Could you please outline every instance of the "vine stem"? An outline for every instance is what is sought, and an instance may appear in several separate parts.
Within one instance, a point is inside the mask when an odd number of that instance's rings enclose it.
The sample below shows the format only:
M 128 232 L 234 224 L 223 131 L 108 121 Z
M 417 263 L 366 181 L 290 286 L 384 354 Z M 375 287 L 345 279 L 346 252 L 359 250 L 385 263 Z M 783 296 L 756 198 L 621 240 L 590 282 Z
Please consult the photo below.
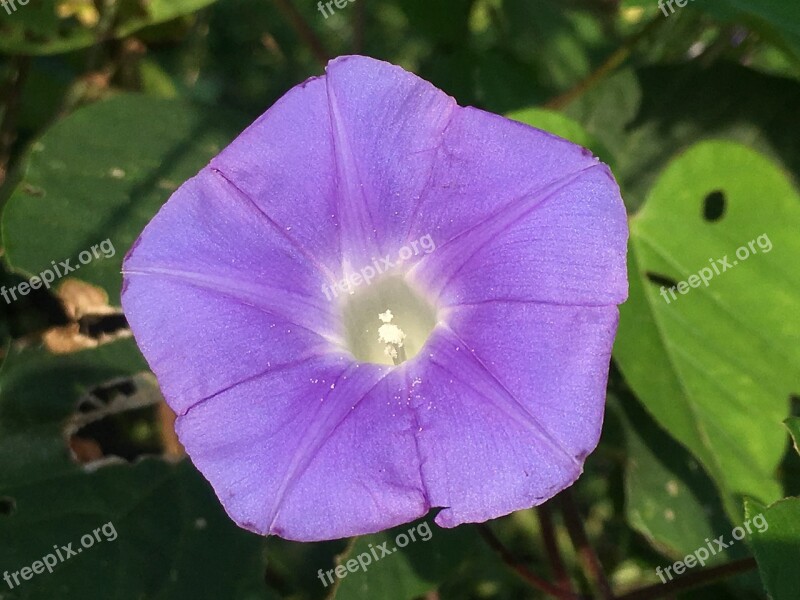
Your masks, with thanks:
M 754 558 L 749 557 L 691 573 L 664 584 L 658 583 L 617 596 L 607 587 L 611 600 L 656 600 L 672 597 L 677 593 L 703 587 L 731 576 L 745 573 L 755 569 L 757 564 Z M 531 586 L 558 600 L 590 600 L 588 596 L 577 594 L 569 589 L 548 582 L 529 570 L 525 565 L 518 563 L 511 553 L 485 524 L 478 524 L 477 529 L 491 549 L 495 551 L 506 564 Z M 594 551 L 589 548 L 592 558 L 582 558 L 580 549 L 579 556 L 582 562 L 587 561 L 596 566 L 585 566 L 586 570 L 595 573 L 596 568 L 608 585 Z M 569 530 L 577 512 L 569 509 L 569 518 L 565 509 L 565 522 Z M 585 534 L 579 514 L 577 516 L 578 524 L 585 540 Z M 588 546 L 588 539 L 585 544 L 584 548 Z
M 541 530 L 542 540 L 548 559 L 549 564 L 557 586 L 569 592 L 574 593 L 573 585 L 558 547 L 552 513 L 549 503 L 545 503 L 537 507 L 537 513 Z
M 710 584 L 732 575 L 745 573 L 756 568 L 756 560 L 751 557 L 733 561 L 722 565 L 706 568 L 700 571 L 686 575 L 665 584 L 660 583 L 636 590 L 617 597 L 617 600 L 656 600 L 661 598 L 670 597 L 679 592 L 690 590 Z
M 501 559 L 524 580 L 533 587 L 550 596 L 559 600 L 588 600 L 583 596 L 579 596 L 570 591 L 564 590 L 549 582 L 543 579 L 531 571 L 524 565 L 518 563 L 511 553 L 494 534 L 489 527 L 483 524 L 478 524 L 477 527 L 479 533 L 483 538 L 492 550 L 498 553 Z
M 564 107 L 596 85 L 623 64 L 630 56 L 641 40 L 647 37 L 666 20 L 662 15 L 658 14 L 642 28 L 639 32 L 628 39 L 615 51 L 609 57 L 604 63 L 570 90 L 548 101 L 544 106 L 550 109 L 557 110 Z
M 277 7 L 284 16 L 290 23 L 301 40 L 306 44 L 317 61 L 324 67 L 327 63 L 329 59 L 328 54 L 319 38 L 301 14 L 290 0 L 274 0 Z
M 583 569 L 589 580 L 593 583 L 601 598 L 605 600 L 611 600 L 615 598 L 611 587 L 596 553 L 590 544 L 584 528 L 580 514 L 571 491 L 567 488 L 558 497 L 562 510 L 566 527 Z

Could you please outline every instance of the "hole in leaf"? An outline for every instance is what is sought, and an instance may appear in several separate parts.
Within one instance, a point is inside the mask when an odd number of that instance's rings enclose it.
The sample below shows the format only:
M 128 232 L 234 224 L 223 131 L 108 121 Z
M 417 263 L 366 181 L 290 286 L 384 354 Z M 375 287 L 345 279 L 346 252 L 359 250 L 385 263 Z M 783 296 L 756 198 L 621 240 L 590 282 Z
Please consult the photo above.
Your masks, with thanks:
M 667 276 L 647 271 L 646 274 L 647 279 L 651 282 L 659 286 L 663 286 L 669 288 L 677 286 L 677 281 Z
M 726 208 L 726 198 L 724 192 L 717 190 L 707 195 L 704 202 L 704 210 L 703 212 L 705 220 L 711 222 L 715 222 L 719 220 L 724 216 Z
M 174 414 L 164 402 L 154 380 L 145 374 L 130 378 L 121 378 L 94 387 L 84 395 L 66 429 L 68 443 L 74 459 L 90 468 L 121 460 L 132 462 L 144 456 L 165 456 L 171 458 L 182 457 L 183 451 L 174 432 Z
M 68 320 L 67 324 L 49 329 L 43 336 L 46 348 L 54 353 L 68 353 L 90 348 L 131 335 L 127 321 L 121 309 L 109 306 L 107 293 L 100 288 L 76 279 L 68 279 L 59 287 L 58 294 Z
M 37 289 L 29 288 L 29 293 L 24 297 L 10 291 L 16 289 L 19 285 L 27 280 L 15 273 L 8 273 L 5 268 L 0 268 L 0 282 L 3 286 L 3 292 L 5 296 L 1 302 L 4 315 L 10 335 L 14 338 L 34 337 L 53 327 L 63 326 L 69 323 L 69 319 L 65 312 L 59 299 L 48 290 L 43 287 Z
M 113 336 L 121 331 L 128 329 L 128 323 L 124 315 L 120 314 L 88 314 L 83 316 L 78 319 L 79 331 L 80 334 L 94 339 L 98 339 L 105 335 Z
M 162 450 L 158 433 L 156 407 L 152 406 L 111 415 L 81 427 L 70 440 L 71 447 L 81 462 L 97 460 L 107 456 L 116 456 L 130 462 L 144 455 L 159 455 Z
M 5 516 L 10 516 L 14 512 L 16 508 L 16 504 L 13 498 L 7 497 L 0 497 L 0 515 Z
M 107 383 L 98 385 L 90 389 L 88 393 L 80 401 L 78 407 L 78 412 L 87 413 L 101 409 L 112 403 L 116 399 L 124 400 L 125 398 L 133 396 L 137 390 L 136 384 L 132 378 L 124 378 Z

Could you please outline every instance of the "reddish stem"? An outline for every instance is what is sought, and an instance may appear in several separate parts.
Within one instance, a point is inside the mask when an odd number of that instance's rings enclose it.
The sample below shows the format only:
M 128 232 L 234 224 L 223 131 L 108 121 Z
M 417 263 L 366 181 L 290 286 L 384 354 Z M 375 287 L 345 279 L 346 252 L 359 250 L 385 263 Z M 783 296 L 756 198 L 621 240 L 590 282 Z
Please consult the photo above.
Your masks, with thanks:
M 677 593 L 704 586 L 732 575 L 739 574 L 755 569 L 757 565 L 754 558 L 745 558 L 721 565 L 704 569 L 681 577 L 665 584 L 660 583 L 636 590 L 618 597 L 617 600 L 655 600 L 661 598 L 670 597 Z
M 323 67 L 327 64 L 329 57 L 322 43 L 316 34 L 301 14 L 290 0 L 274 0 L 278 8 L 288 20 L 301 40 L 308 46 L 315 58 Z
M 570 490 L 566 489 L 557 497 L 560 501 L 566 527 L 572 541 L 585 574 L 594 585 L 601 597 L 605 600 L 614 600 L 614 595 L 598 557 L 588 540 L 579 511 Z
M 517 562 L 510 552 L 486 525 L 480 524 L 477 527 L 478 531 L 490 547 L 497 552 L 503 561 L 523 579 L 533 587 L 550 596 L 562 600 L 584 600 L 584 598 L 573 593 L 560 588 L 543 579 L 531 571 L 525 566 Z
M 539 519 L 543 543 L 548 559 L 549 564 L 555 580 L 556 585 L 560 588 L 570 592 L 574 592 L 573 585 L 558 547 L 552 513 L 549 503 L 545 503 L 537 507 L 537 514 Z

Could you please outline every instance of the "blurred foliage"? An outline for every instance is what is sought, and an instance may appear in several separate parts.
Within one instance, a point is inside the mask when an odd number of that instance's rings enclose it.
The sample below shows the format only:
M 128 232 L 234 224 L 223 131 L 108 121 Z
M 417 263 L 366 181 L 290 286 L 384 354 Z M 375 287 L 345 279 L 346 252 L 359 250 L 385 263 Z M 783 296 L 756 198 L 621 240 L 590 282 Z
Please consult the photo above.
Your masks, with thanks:
M 762 513 L 769 526 L 758 531 L 754 537 L 753 547 L 766 588 L 772 598 L 787 598 L 797 594 L 800 584 L 800 571 L 796 568 L 800 561 L 800 498 L 792 497 L 768 506 L 764 506 L 754 501 L 746 502 L 746 516 L 751 519 Z M 800 453 L 800 431 L 797 417 L 787 421 L 787 426 L 793 435 L 796 450 Z
M 543 598 L 518 572 L 555 578 L 546 541 L 552 533 L 573 581 L 586 594 L 593 587 L 569 538 L 558 500 L 549 504 L 552 530 L 535 510 L 517 512 L 486 526 L 507 551 L 499 554 L 484 530 L 467 525 L 447 532 L 431 524 L 431 540 L 415 542 L 328 587 L 318 577 L 427 520 L 357 539 L 308 545 L 261 538 L 236 528 L 170 434 L 170 418 L 118 311 L 121 260 L 143 227 L 173 192 L 289 88 L 321 71 L 326 57 L 358 52 L 403 65 L 465 103 L 505 115 L 583 144 L 613 167 L 630 213 L 630 300 L 621 310 L 603 439 L 574 490 L 589 539 L 617 593 L 660 582 L 654 568 L 669 565 L 762 511 L 771 526 L 712 559 L 713 565 L 755 554 L 759 570 L 674 595 L 680 599 L 797 598 L 800 514 L 800 462 L 787 431 L 800 438 L 800 75 L 800 4 L 795 0 L 694 0 L 684 7 L 655 0 L 354 0 L 325 19 L 313 2 L 219 0 L 9 0 L 0 9 L 0 204 L 3 208 L 0 286 L 10 287 L 106 239 L 114 243 L 114 255 L 81 266 L 77 296 L 55 285 L 0 304 L 3 367 L 0 373 L 0 571 L 14 571 L 109 521 L 119 536 L 12 590 L 0 581 L 0 599 L 156 598 L 315 599 L 504 599 Z M 764 234 L 772 244 L 687 295 L 667 303 L 660 290 L 690 278 Z

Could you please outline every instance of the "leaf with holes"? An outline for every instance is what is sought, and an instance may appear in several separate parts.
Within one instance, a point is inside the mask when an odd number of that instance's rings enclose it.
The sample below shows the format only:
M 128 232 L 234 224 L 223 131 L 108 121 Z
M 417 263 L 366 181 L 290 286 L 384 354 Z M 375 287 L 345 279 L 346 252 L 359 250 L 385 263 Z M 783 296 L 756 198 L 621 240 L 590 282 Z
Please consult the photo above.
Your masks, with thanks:
M 52 573 L 44 572 L 0 594 L 4 597 L 49 600 L 53 598 L 103 598 L 114 588 L 114 598 L 273 598 L 263 584 L 263 539 L 237 528 L 224 513 L 209 486 L 187 460 L 177 463 L 147 456 L 130 465 L 120 462 L 88 470 L 70 458 L 63 425 L 89 391 L 107 388 L 97 386 L 147 369 L 132 339 L 106 344 L 96 349 L 59 356 L 37 349 L 10 352 L 0 374 L 0 465 L 0 565 L 14 573 L 53 552 L 53 545 L 71 545 L 82 553 L 56 563 Z M 99 539 L 82 542 L 82 537 L 105 526 Z
M 790 394 L 800 389 L 800 264 L 800 197 L 785 176 L 766 159 L 745 147 L 723 142 L 709 142 L 697 145 L 667 167 L 641 211 L 631 219 L 630 300 L 622 307 L 615 356 L 629 384 L 660 425 L 692 452 L 719 486 L 728 514 L 735 523 L 741 517 L 738 498 L 745 494 L 769 503 L 782 495 L 775 473 L 785 449 L 785 430 L 781 424 L 788 415 Z
M 76 466 L 67 459 L 67 448 L 63 438 L 63 425 L 76 408 L 80 396 L 90 388 L 104 382 L 147 370 L 147 365 L 131 338 L 87 351 L 63 355 L 53 355 L 41 349 L 9 352 L 0 371 L 0 464 L 4 465 L 0 473 L 0 492 L 14 486 L 23 486 L 39 480 L 62 477 L 76 470 Z
M 733 63 L 717 62 L 709 66 L 696 60 L 677 64 L 653 65 L 634 70 L 623 70 L 608 78 L 571 103 L 565 110 L 611 150 L 617 162 L 615 174 L 624 192 L 623 196 L 629 209 L 638 210 L 654 185 L 663 164 L 699 140 L 722 139 L 746 144 L 782 164 L 793 173 L 796 179 L 800 178 L 800 137 L 796 133 L 800 127 L 800 111 L 784 110 L 788 106 L 800 106 L 800 83 L 786 78 L 770 76 Z M 719 90 L 725 90 L 725 101 L 721 103 Z

